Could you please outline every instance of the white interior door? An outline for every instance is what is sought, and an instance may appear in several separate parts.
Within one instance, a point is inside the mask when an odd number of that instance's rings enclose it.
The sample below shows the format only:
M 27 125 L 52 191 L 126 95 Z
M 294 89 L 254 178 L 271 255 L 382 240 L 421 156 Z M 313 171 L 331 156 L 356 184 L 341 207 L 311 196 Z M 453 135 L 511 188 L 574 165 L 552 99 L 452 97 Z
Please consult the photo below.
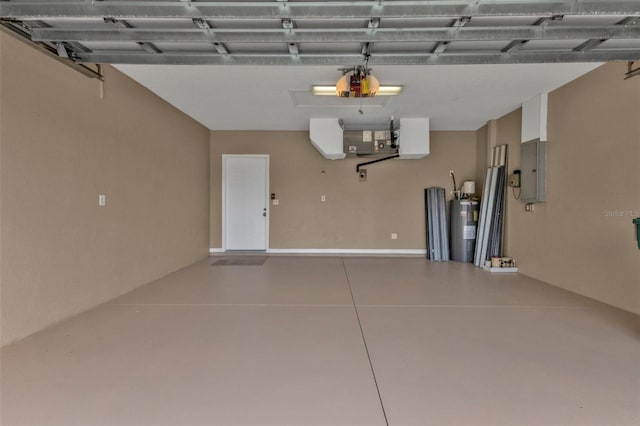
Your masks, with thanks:
M 225 250 L 266 250 L 268 246 L 268 175 L 269 156 L 265 155 L 223 155 L 223 162 L 224 191 L 223 198 L 223 236 L 225 244 Z

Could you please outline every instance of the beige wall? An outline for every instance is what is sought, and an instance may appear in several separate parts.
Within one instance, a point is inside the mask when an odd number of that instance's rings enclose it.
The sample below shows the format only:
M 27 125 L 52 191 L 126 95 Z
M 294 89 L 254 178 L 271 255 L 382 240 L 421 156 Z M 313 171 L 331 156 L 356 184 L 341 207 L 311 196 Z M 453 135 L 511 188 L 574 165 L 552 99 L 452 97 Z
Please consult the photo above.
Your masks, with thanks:
M 270 248 L 399 249 L 425 249 L 424 187 L 441 186 L 451 190 L 450 170 L 455 170 L 459 182 L 476 177 L 476 132 L 431 132 L 431 154 L 420 160 L 392 160 L 368 166 L 368 182 L 360 182 L 356 173 L 356 164 L 367 159 L 326 160 L 310 143 L 307 132 L 211 132 L 211 248 L 221 248 L 221 154 L 270 154 L 270 185 L 280 202 L 280 206 L 271 206 L 270 223 Z M 398 240 L 389 239 L 392 232 L 398 233 Z M 326 202 L 320 202 L 321 195 L 326 195 Z
M 209 131 L 111 67 L 105 68 L 104 99 L 99 98 L 99 82 L 84 76 L 3 34 L 0 39 L 2 63 L 0 117 L 1 159 L 1 296 L 2 344 L 13 341 L 205 257 L 208 252 L 208 183 Z M 107 207 L 98 207 L 98 194 L 107 194 Z
M 518 259 L 520 271 L 524 274 L 633 312 L 640 313 L 640 251 L 636 245 L 632 220 L 640 214 L 640 78 L 622 80 L 627 64 L 613 63 L 605 65 L 549 94 L 547 161 L 547 202 L 535 205 L 535 212 L 524 212 L 524 206 L 509 193 L 506 227 L 506 253 Z M 509 172 L 520 167 L 520 140 L 521 110 L 519 109 L 497 120 L 496 144 L 509 143 Z
M 510 171 L 519 167 L 520 109 L 474 132 L 431 132 L 431 155 L 421 160 L 396 160 L 368 166 L 368 181 L 360 184 L 354 169 L 360 159 L 326 160 L 310 145 L 307 132 L 210 132 L 114 69 L 107 66 L 103 100 L 99 95 L 99 84 L 1 34 L 0 111 L 0 252 L 1 344 L 8 343 L 125 292 L 206 256 L 207 247 L 221 247 L 221 153 L 271 154 L 271 192 L 276 193 L 281 205 L 270 207 L 270 248 L 417 249 L 425 248 L 423 189 L 430 186 L 451 187 L 448 171 L 454 169 L 458 180 L 475 179 L 481 188 L 488 151 L 494 144 L 509 143 Z M 622 80 L 625 64 L 609 64 L 549 94 L 548 201 L 529 214 L 509 193 L 506 226 L 506 251 L 517 259 L 522 273 L 640 314 L 640 264 L 629 211 L 640 211 L 640 79 Z M 107 206 L 99 209 L 96 196 L 107 194 Z M 398 240 L 389 239 L 392 232 L 398 233 Z

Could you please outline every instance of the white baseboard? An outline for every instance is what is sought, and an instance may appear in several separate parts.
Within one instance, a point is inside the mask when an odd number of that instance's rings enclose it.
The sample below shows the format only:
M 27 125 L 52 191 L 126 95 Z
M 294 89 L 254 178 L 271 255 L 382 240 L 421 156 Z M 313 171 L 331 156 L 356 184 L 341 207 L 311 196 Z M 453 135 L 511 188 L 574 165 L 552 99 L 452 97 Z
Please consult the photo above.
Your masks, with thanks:
M 426 255 L 426 249 L 308 249 L 295 248 L 291 249 L 267 249 L 266 254 L 280 254 L 303 255 L 378 255 L 392 255 L 396 256 L 401 255 Z M 224 253 L 223 248 L 210 248 L 210 254 L 219 253 Z

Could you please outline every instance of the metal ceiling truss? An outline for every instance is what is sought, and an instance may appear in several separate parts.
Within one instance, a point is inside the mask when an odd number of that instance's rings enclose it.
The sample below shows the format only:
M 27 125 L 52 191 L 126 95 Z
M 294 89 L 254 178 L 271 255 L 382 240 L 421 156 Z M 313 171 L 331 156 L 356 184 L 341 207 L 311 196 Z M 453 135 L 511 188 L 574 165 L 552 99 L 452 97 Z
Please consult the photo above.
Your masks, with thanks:
M 83 64 L 77 63 L 69 58 L 69 52 L 64 44 L 53 45 L 49 43 L 37 42 L 31 41 L 28 32 L 16 25 L 10 25 L 0 24 L 0 30 L 10 36 L 22 41 L 50 57 L 62 63 L 79 72 L 87 77 L 103 80 L 103 76 L 101 72 L 101 68 L 98 64 L 95 69 Z
M 507 0 L 462 0 L 382 1 L 313 1 L 309 2 L 283 1 L 262 2 L 240 1 L 144 1 L 83 1 L 37 1 L 3 0 L 2 16 L 17 19 L 72 18 L 99 18 L 110 16 L 121 19 L 152 18 L 185 18 L 257 20 L 280 19 L 343 19 L 376 17 L 383 18 L 447 17 L 470 16 L 539 16 L 559 14 L 568 15 L 638 15 L 638 2 L 634 0 L 531 0 L 527 1 Z
M 335 29 L 298 29 L 294 30 L 266 29 L 253 30 L 241 29 L 218 29 L 209 31 L 197 29 L 123 29 L 116 31 L 105 29 L 85 29 L 33 28 L 33 41 L 69 41 L 86 42 L 90 41 L 113 42 L 134 42 L 143 41 L 200 43 L 215 42 L 242 43 L 318 43 L 431 42 L 513 40 L 562 40 L 599 39 L 629 39 L 640 38 L 640 26 L 609 25 L 607 26 L 569 26 L 563 27 L 531 26 L 483 27 L 417 28 L 406 29 L 388 28 L 380 28 L 373 31 L 361 28 Z
M 640 59 L 640 0 L 433 0 L 411 1 L 389 0 L 347 1 L 206 1 L 148 0 L 130 1 L 70 0 L 62 1 L 0 0 L 1 25 L 10 31 L 75 63 L 257 65 L 344 65 L 362 62 L 365 57 L 371 65 L 432 65 L 632 61 Z
M 289 54 L 231 54 L 223 56 L 212 53 L 176 53 L 168 52 L 158 55 L 130 52 L 104 53 L 95 52 L 78 56 L 78 63 L 150 64 L 178 65 L 182 64 L 205 65 L 276 65 L 280 66 L 293 65 L 342 65 L 352 63 L 363 63 L 362 54 L 300 54 L 293 56 Z M 601 52 L 588 51 L 552 52 L 483 53 L 453 52 L 441 55 L 427 54 L 380 54 L 372 55 L 368 65 L 435 65 L 549 63 L 628 61 L 630 57 L 639 57 L 638 53 L 620 49 Z

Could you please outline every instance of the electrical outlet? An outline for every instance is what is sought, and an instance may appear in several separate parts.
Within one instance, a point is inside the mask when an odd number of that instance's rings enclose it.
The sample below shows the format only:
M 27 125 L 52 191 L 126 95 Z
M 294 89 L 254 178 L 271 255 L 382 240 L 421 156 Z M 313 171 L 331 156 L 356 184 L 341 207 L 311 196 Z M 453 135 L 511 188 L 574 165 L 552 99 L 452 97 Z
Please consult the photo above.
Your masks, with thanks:
M 277 199 L 273 199 L 272 202 L 273 205 L 275 206 L 279 205 L 279 200 Z
M 398 238 L 398 234 L 396 233 L 391 233 L 391 239 L 393 240 L 397 240 Z
M 326 196 L 324 195 L 321 196 L 321 201 L 324 202 L 326 201 Z

